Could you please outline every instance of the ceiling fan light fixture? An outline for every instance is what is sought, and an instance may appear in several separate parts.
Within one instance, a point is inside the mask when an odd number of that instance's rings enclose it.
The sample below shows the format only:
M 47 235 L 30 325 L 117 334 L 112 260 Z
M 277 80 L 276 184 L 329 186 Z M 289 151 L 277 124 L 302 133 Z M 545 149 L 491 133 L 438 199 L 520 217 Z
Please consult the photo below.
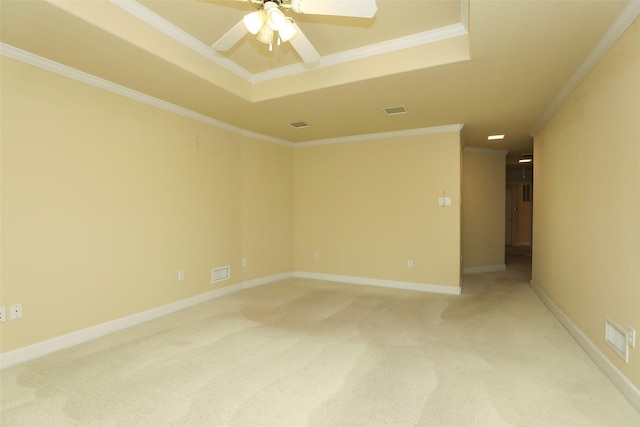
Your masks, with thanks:
M 286 22 L 285 16 L 281 10 L 276 7 L 270 7 L 267 11 L 267 15 L 266 20 L 270 28 L 274 31 L 279 31 L 285 26 Z
M 282 42 L 286 42 L 290 40 L 297 32 L 297 30 L 294 24 L 294 21 L 290 18 L 286 18 L 285 23 L 285 25 L 279 31 L 279 35 L 280 39 Z
M 243 21 L 245 26 L 250 33 L 255 35 L 259 32 L 264 25 L 265 19 L 266 19 L 263 11 L 255 11 L 243 17 Z
M 269 25 L 264 25 L 257 35 L 257 40 L 265 44 L 267 44 L 271 45 L 273 42 L 273 38 L 274 32 Z

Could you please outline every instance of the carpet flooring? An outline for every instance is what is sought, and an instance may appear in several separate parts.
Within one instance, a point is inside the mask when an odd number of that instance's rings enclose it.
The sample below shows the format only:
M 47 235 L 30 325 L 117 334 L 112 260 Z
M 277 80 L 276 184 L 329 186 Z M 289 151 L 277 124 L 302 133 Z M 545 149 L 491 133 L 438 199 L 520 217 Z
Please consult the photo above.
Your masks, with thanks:
M 640 416 L 598 369 L 529 288 L 527 258 L 508 259 L 506 272 L 466 275 L 461 297 L 292 278 L 230 295 L 1 371 L 1 426 L 439 426 L 640 426 Z

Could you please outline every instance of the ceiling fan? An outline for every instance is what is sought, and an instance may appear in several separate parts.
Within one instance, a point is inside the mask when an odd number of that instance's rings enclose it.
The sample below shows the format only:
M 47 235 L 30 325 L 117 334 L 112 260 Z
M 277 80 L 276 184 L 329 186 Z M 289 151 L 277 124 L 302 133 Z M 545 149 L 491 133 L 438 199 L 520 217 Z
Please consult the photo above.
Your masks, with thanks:
M 273 43 L 290 42 L 293 47 L 304 62 L 310 64 L 319 60 L 320 56 L 309 40 L 302 32 L 293 19 L 285 15 L 290 11 L 302 14 L 326 15 L 365 18 L 372 18 L 378 9 L 374 0 L 237 0 L 250 3 L 257 10 L 247 15 L 211 46 L 215 51 L 226 51 L 236 44 L 243 37 L 249 33 L 256 35 L 259 41 L 268 45 L 271 51 Z

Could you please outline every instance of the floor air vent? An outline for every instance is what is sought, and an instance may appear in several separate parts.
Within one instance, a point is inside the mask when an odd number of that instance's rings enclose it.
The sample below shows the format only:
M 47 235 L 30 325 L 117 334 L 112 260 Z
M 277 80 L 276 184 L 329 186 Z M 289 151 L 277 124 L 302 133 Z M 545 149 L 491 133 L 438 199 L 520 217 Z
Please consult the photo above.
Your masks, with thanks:
M 211 274 L 211 279 L 212 283 L 218 282 L 229 279 L 230 277 L 230 266 L 227 266 L 223 267 L 212 269 Z
M 605 318 L 605 340 L 608 345 L 622 358 L 628 363 L 628 341 L 627 332 L 622 328 L 610 320 Z

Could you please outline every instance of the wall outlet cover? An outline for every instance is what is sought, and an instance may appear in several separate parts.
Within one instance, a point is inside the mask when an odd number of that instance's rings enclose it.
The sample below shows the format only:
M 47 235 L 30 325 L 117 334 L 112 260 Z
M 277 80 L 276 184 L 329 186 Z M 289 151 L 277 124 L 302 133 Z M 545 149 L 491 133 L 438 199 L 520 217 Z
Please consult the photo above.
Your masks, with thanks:
M 14 304 L 10 306 L 10 320 L 14 320 L 21 319 L 23 315 L 22 306 L 22 304 Z

